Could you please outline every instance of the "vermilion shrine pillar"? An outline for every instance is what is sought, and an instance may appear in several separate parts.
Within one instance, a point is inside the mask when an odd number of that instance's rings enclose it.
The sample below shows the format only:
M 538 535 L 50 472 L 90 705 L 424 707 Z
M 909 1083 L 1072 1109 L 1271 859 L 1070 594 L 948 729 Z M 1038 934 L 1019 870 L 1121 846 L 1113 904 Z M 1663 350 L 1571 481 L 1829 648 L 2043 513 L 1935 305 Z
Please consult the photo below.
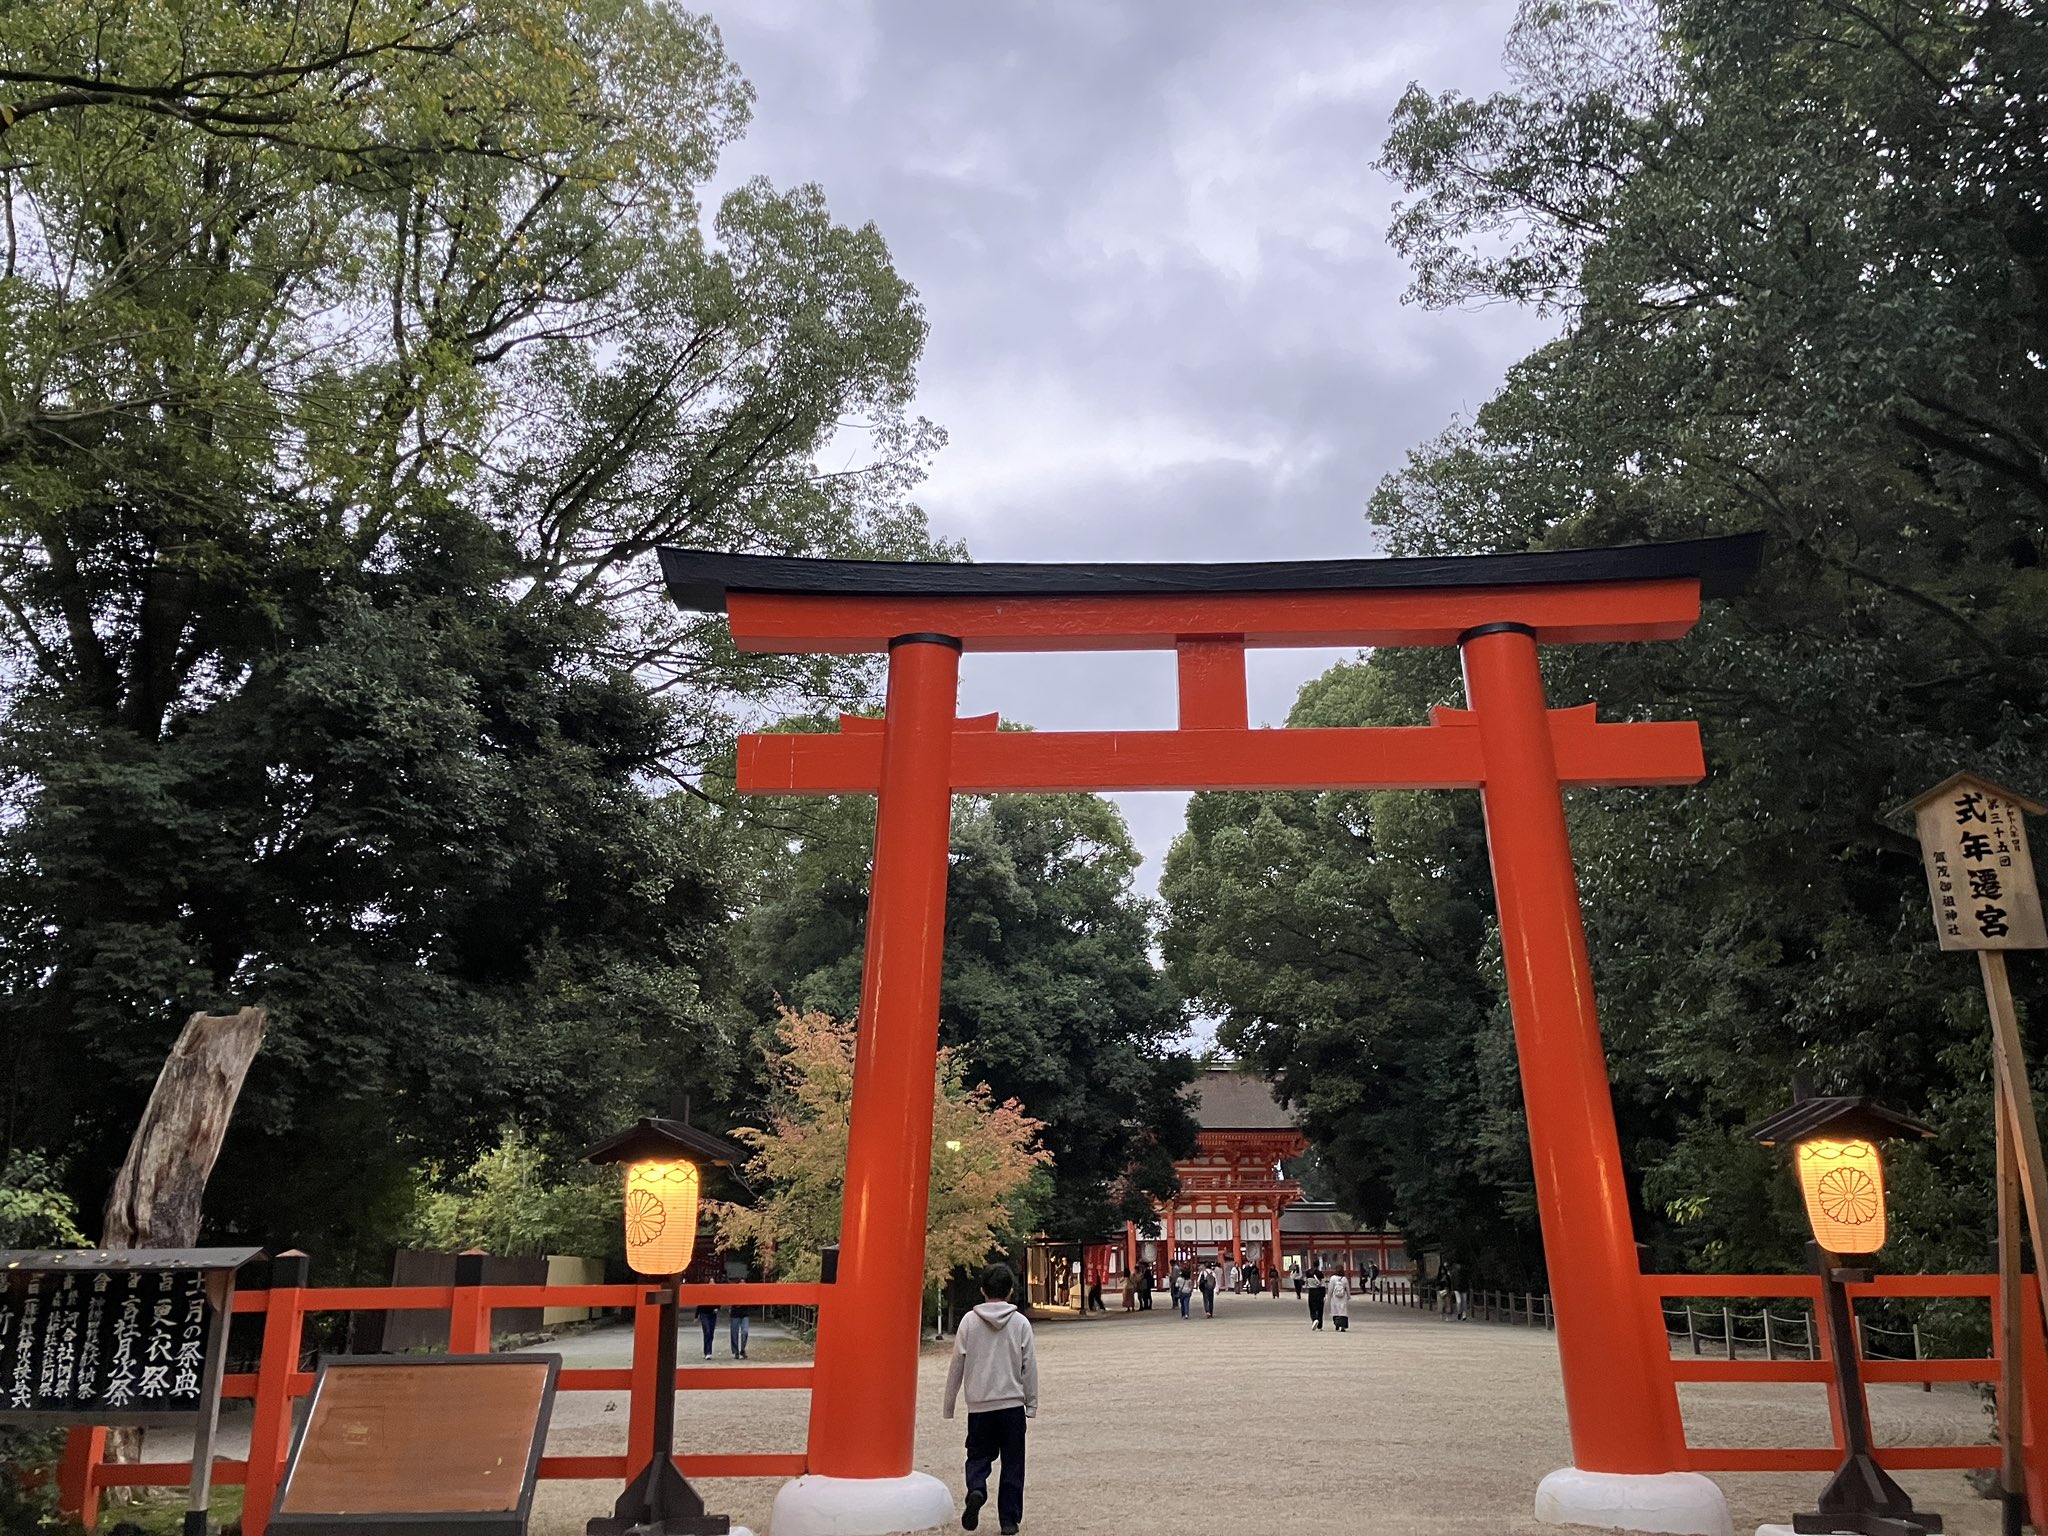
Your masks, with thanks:
M 1655 1360 L 1669 1351 L 1659 1320 L 1653 1341 L 1638 1279 L 1640 1271 L 1550 724 L 1534 635 L 1524 624 L 1480 626 L 1459 639 L 1469 703 L 1480 736 L 1485 773 L 1482 797 L 1550 1289 L 1553 1299 L 1575 1469 L 1601 1473 L 1665 1473 L 1682 1464 L 1684 1440 L 1676 1403 Z
M 861 1479 L 866 1493 L 885 1496 L 908 1522 L 925 1513 L 934 1524 L 952 1516 L 952 1496 L 942 1483 L 912 1471 L 934 1109 L 936 1053 L 952 806 L 951 749 L 960 655 L 959 641 L 942 635 L 910 634 L 891 640 L 874 847 L 837 1281 L 831 1304 L 821 1310 L 809 1426 L 809 1482 Z M 777 1529 L 802 1529 L 803 1513 L 777 1504 Z

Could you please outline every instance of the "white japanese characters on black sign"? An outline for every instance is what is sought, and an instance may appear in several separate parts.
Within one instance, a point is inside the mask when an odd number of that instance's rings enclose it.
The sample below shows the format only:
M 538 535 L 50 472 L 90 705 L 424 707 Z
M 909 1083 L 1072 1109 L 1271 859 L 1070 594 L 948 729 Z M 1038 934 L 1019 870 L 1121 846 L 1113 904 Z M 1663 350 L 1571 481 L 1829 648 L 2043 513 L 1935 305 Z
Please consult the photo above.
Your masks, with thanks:
M 205 1347 L 212 1322 L 207 1302 L 207 1275 L 201 1270 L 85 1269 L 57 1272 L 24 1268 L 7 1272 L 0 1282 L 0 1411 L 10 1415 L 57 1413 L 94 1416 L 113 1423 L 128 1417 L 197 1412 L 202 1405 Z

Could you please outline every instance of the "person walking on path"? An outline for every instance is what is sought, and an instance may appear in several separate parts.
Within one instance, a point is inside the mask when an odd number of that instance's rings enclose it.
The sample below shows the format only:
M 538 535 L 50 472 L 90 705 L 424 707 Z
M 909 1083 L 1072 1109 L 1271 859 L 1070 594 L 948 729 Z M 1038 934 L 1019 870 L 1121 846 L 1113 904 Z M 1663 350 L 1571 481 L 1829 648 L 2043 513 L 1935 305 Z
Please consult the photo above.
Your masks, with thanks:
M 1325 1280 L 1319 1266 L 1312 1266 L 1309 1270 L 1306 1285 L 1306 1291 L 1312 1327 L 1316 1332 L 1323 1328 L 1325 1298 Z
M 698 1305 L 695 1309 L 695 1316 L 702 1333 L 704 1359 L 708 1360 L 712 1358 L 717 1327 L 719 1308 L 715 1305 Z
M 729 1349 L 733 1358 L 746 1360 L 750 1331 L 750 1320 L 751 1306 L 734 1305 L 729 1310 Z
M 1026 1422 L 1038 1413 L 1039 1387 L 1033 1327 L 1011 1301 L 1016 1279 L 1007 1265 L 995 1264 L 984 1273 L 981 1283 L 982 1302 L 961 1320 L 944 1392 L 943 1417 L 954 1419 L 957 1400 L 964 1395 L 967 1411 L 965 1480 L 966 1494 L 961 1522 L 965 1530 L 977 1529 L 980 1510 L 987 1501 L 989 1473 L 1000 1460 L 997 1511 L 1003 1536 L 1017 1532 L 1022 1518 L 1025 1475 Z
M 1152 1296 L 1155 1286 L 1155 1272 L 1148 1261 L 1140 1267 L 1138 1279 L 1138 1310 L 1143 1311 L 1152 1310 Z
M 1183 1320 L 1189 1317 L 1190 1299 L 1192 1287 L 1184 1265 L 1175 1268 L 1171 1277 L 1171 1298 Z
M 1214 1318 L 1214 1302 L 1218 1279 L 1218 1271 L 1212 1266 L 1206 1265 L 1202 1268 L 1199 1282 L 1206 1318 Z
M 1298 1263 L 1293 1272 L 1294 1289 L 1297 1299 L 1301 1299 L 1304 1293 L 1304 1274 Z
M 1335 1329 L 1339 1333 L 1348 1332 L 1348 1304 L 1351 1292 L 1348 1270 L 1340 1267 L 1329 1279 L 1326 1289 L 1327 1307 Z

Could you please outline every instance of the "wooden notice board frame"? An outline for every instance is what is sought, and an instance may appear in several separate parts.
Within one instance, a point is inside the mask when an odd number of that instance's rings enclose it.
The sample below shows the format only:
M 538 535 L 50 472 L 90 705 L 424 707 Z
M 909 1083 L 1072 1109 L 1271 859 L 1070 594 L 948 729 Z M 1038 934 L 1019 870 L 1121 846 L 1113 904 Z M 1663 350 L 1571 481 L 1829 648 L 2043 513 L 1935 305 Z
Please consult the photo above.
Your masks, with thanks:
M 268 1529 L 279 1536 L 375 1536 L 379 1532 L 415 1536 L 524 1536 L 529 1522 L 562 1359 L 553 1353 L 466 1355 L 396 1355 L 323 1357 L 281 1481 Z M 369 1426 L 331 1423 L 322 1405 L 335 1406 L 343 1395 L 339 1382 L 377 1386 L 372 1375 L 395 1378 L 401 1373 L 468 1374 L 475 1394 L 488 1394 L 491 1386 L 474 1373 L 539 1368 L 544 1372 L 530 1417 L 522 1422 L 527 1444 L 518 1448 L 516 1496 L 498 1508 L 408 1508 L 387 1489 L 383 1508 L 328 1510 L 293 1507 L 297 1482 L 315 1434 L 351 1434 L 356 1445 L 373 1454 L 379 1442 L 417 1443 L 420 1438 L 454 1450 L 460 1443 L 445 1412 L 424 1423 L 407 1417 L 415 1409 L 390 1398 L 364 1405 L 374 1411 Z M 479 1455 L 512 1449 L 509 1438 L 473 1446 Z

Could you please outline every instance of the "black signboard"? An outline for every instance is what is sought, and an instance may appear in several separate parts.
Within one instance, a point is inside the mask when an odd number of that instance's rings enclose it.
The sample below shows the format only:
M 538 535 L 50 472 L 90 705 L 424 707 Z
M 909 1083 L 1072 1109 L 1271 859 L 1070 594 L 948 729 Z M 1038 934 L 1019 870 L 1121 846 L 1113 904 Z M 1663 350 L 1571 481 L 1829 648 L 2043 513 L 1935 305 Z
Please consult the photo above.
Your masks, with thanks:
M 163 1423 L 198 1415 L 209 1403 L 209 1364 L 217 1355 L 216 1338 L 226 1326 L 225 1300 L 233 1269 L 255 1250 L 95 1250 L 0 1253 L 0 1421 L 77 1422 L 114 1425 Z

